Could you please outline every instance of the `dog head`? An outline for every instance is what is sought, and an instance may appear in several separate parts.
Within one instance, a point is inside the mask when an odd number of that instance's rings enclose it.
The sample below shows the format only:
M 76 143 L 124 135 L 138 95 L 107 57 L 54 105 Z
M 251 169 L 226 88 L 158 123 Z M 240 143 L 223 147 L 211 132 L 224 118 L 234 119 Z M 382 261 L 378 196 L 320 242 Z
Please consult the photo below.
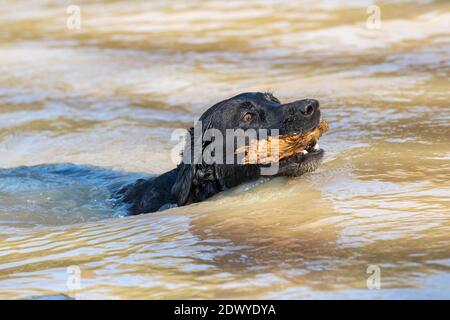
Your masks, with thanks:
M 172 195 L 179 206 L 203 200 L 221 191 L 257 177 L 261 175 L 262 168 L 268 165 L 259 163 L 247 164 L 240 163 L 236 152 L 239 146 L 237 132 L 243 133 L 246 143 L 251 140 L 251 131 L 255 139 L 262 139 L 262 133 L 266 135 L 291 136 L 310 132 L 319 126 L 321 115 L 318 101 L 313 99 L 305 99 L 287 103 L 282 103 L 270 93 L 244 93 L 218 103 L 209 108 L 200 118 L 195 127 L 190 129 L 186 145 L 183 152 L 183 159 L 177 170 L 177 180 L 172 189 Z M 314 143 L 302 151 L 276 161 L 277 169 L 274 175 L 298 176 L 316 169 L 325 152 Z

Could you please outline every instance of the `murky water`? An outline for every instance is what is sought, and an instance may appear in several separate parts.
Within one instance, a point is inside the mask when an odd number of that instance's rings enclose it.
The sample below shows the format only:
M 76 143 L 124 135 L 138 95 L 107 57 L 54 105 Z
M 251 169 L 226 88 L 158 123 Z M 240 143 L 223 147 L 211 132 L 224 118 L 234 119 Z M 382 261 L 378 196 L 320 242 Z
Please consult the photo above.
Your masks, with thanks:
M 79 298 L 351 298 L 450 298 L 450 118 L 448 82 L 450 68 L 449 1 L 380 1 L 381 29 L 371 29 L 366 26 L 368 1 L 195 1 L 181 2 L 77 1 L 81 8 L 81 30 L 67 30 L 67 1 L 37 1 L 0 1 L 0 169 L 0 223 L 0 298 L 19 298 L 48 294 L 65 294 Z M 314 173 L 295 179 L 280 178 L 247 184 L 199 204 L 123 219 L 121 208 L 114 208 L 108 199 L 111 188 L 146 174 L 158 174 L 174 167 L 170 160 L 172 129 L 188 127 L 211 104 L 241 92 L 272 90 L 283 102 L 307 97 L 318 98 L 332 129 L 321 139 L 321 146 L 327 150 L 323 165 Z M 381 290 L 371 290 L 367 287 L 369 265 L 381 268 Z M 75 265 L 81 270 L 81 289 L 75 290 L 70 285 L 74 270 Z

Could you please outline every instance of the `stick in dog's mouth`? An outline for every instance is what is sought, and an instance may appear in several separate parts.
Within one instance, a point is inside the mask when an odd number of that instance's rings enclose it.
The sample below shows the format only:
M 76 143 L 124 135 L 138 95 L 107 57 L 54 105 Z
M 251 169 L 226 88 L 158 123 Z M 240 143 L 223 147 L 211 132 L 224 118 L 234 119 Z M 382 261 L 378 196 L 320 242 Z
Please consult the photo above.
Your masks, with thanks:
M 320 138 L 328 129 L 328 121 L 322 120 L 318 126 L 309 132 L 297 133 L 290 135 L 284 135 L 273 137 L 269 136 L 267 139 L 259 140 L 252 140 L 248 145 L 241 147 L 236 150 L 236 154 L 245 153 L 241 163 L 244 164 L 264 164 L 276 162 L 282 159 L 290 157 L 300 153 L 306 154 L 312 152 L 320 150 L 317 142 Z

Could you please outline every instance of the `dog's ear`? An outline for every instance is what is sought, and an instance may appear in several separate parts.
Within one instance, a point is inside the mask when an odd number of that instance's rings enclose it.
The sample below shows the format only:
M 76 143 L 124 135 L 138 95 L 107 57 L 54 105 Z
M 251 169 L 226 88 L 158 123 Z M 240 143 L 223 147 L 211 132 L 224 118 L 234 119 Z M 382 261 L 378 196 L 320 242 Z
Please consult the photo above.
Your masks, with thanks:
M 176 200 L 178 206 L 182 206 L 188 204 L 201 201 L 223 190 L 220 179 L 217 178 L 216 168 L 214 165 L 190 164 L 185 164 L 183 163 L 178 166 L 178 172 L 177 179 L 171 190 L 172 197 Z
M 216 173 L 215 165 L 211 165 L 205 164 L 202 158 L 203 156 L 203 151 L 210 141 L 202 141 L 203 132 L 200 137 L 194 137 L 194 128 L 190 128 L 186 137 L 186 143 L 182 153 L 182 160 L 177 169 L 177 178 L 171 190 L 172 197 L 176 202 L 178 206 L 183 206 L 195 202 L 201 201 L 220 191 L 220 182 L 218 185 Z M 196 152 L 195 153 L 195 148 L 202 148 Z
M 195 175 L 194 171 L 195 165 L 189 164 L 181 163 L 178 167 L 177 179 L 171 190 L 172 197 L 175 199 L 178 206 L 182 206 L 186 205 L 189 201 L 190 196 L 193 184 L 194 175 Z

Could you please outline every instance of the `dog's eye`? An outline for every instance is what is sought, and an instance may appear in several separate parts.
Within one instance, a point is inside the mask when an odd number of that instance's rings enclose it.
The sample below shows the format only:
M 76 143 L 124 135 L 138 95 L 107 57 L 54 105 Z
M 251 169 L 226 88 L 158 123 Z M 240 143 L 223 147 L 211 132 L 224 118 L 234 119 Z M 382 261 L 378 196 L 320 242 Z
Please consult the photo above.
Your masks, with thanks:
M 253 116 L 254 115 L 250 113 L 246 113 L 242 116 L 241 120 L 244 122 L 248 122 L 252 120 Z

